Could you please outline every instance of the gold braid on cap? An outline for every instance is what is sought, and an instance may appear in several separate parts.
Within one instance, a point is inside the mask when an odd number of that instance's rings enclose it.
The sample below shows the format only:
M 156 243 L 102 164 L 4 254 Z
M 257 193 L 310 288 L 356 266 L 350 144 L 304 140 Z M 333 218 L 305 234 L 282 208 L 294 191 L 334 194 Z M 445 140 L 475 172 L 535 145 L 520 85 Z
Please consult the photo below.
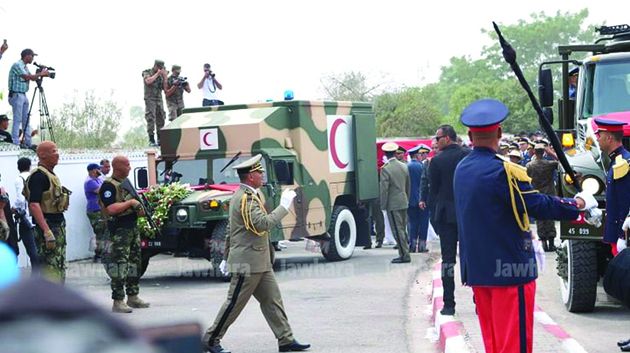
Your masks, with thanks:
M 263 170 L 262 164 L 259 162 L 258 162 L 251 166 L 249 173 L 253 172 Z
M 258 196 L 250 192 L 245 192 L 241 199 L 241 212 L 244 222 L 245 228 L 249 231 L 259 236 L 263 236 L 267 233 L 264 231 L 258 231 L 255 227 L 252 221 L 251 216 L 251 211 L 254 205 L 254 202 L 257 202 L 262 211 L 266 213 L 266 211 L 262 202 Z M 248 194 L 252 196 L 252 201 L 248 204 L 247 200 Z

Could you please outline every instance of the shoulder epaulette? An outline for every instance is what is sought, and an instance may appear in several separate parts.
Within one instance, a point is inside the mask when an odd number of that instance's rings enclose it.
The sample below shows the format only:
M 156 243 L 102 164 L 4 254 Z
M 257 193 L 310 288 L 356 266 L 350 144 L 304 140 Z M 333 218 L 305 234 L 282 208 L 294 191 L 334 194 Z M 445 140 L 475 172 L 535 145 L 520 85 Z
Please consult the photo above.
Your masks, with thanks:
M 627 175 L 630 168 L 628 160 L 627 160 L 621 156 L 623 155 L 618 155 L 615 159 L 615 163 L 613 167 L 613 177 L 615 180 L 620 179 Z
M 507 179 L 513 213 L 518 226 L 523 231 L 529 231 L 530 225 L 529 218 L 525 201 L 523 197 L 523 193 L 518 185 L 517 181 L 530 183 L 532 178 L 528 176 L 526 167 L 510 162 L 506 157 L 496 154 L 497 157 L 502 160 L 504 168 L 506 172 Z M 517 203 L 521 205 L 522 209 L 520 213 Z
M 512 162 L 504 156 L 497 154 L 496 157 L 502 160 L 505 169 L 507 174 L 517 180 L 523 182 L 531 182 L 531 177 L 527 173 L 527 168 Z

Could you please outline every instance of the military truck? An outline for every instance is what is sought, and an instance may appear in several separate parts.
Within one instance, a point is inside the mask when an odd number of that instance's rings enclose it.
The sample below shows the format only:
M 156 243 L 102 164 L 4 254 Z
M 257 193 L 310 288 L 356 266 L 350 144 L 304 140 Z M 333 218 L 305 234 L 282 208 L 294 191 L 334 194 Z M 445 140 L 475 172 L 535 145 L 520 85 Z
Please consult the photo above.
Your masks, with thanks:
M 173 205 L 170 210 L 168 225 L 157 238 L 142 240 L 144 270 L 151 256 L 166 251 L 186 250 L 190 256 L 206 258 L 211 261 L 216 275 L 224 253 L 230 199 L 239 185 L 238 174 L 230 167 L 257 154 L 263 154 L 262 163 L 266 171 L 264 184 L 261 189 L 267 210 L 274 209 L 279 203 L 282 190 L 286 188 L 296 189 L 297 196 L 288 215 L 279 226 L 270 232 L 270 241 L 310 239 L 317 242 L 324 257 L 330 261 L 345 260 L 352 256 L 355 247 L 370 244 L 367 202 L 379 196 L 375 146 L 375 120 L 371 105 L 366 103 L 306 101 L 284 101 L 243 105 L 232 105 L 187 109 L 183 114 L 160 131 L 160 154 L 150 153 L 148 171 L 138 171 L 137 180 L 148 179 L 148 183 L 153 185 L 167 178 L 190 184 L 193 191 L 189 196 Z
M 603 212 L 605 208 L 606 173 L 611 162 L 607 155 L 601 152 L 595 135 L 596 127 L 594 119 L 600 116 L 620 121 L 630 122 L 630 25 L 604 26 L 598 29 L 601 37 L 594 44 L 576 45 L 564 45 L 557 47 L 562 60 L 541 63 L 539 74 L 539 97 L 546 116 L 552 120 L 553 92 L 551 64 L 559 64 L 561 68 L 562 96 L 558 101 L 559 128 L 558 133 L 566 149 L 568 160 L 575 171 L 582 174 L 580 181 L 582 189 L 593 192 Z M 562 244 L 558 252 L 558 274 L 560 279 L 562 300 L 569 312 L 588 312 L 593 310 L 596 302 L 598 283 L 604 274 L 608 261 L 612 258 L 610 245 L 602 243 L 603 227 L 590 226 L 582 216 L 577 221 L 564 221 L 560 223 L 560 237 Z M 559 173 L 558 190 L 560 195 L 570 197 L 576 193 L 573 180 L 563 173 Z M 571 83 L 569 65 L 580 68 L 576 83 Z M 630 129 L 625 127 L 623 143 L 626 148 L 630 148 Z M 581 55 L 580 60 L 573 59 L 572 55 Z

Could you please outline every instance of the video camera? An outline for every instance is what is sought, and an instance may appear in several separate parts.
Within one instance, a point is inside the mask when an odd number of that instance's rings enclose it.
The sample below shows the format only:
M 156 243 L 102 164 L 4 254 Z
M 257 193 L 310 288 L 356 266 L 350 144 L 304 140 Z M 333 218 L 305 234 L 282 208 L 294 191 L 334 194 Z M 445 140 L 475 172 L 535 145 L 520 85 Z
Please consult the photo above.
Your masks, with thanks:
M 52 67 L 44 65 L 37 64 L 36 62 L 33 62 L 33 65 L 37 66 L 36 73 L 39 73 L 44 70 L 47 69 L 49 74 L 48 77 L 52 79 L 54 79 L 56 75 L 55 69 Z
M 204 63 L 204 71 L 205 71 L 209 72 L 209 76 L 213 78 L 215 77 L 215 73 L 212 72 L 210 64 L 206 63 L 205 65 Z
M 176 77 L 174 82 L 173 83 L 174 85 L 183 86 L 187 84 L 188 84 L 187 79 L 187 77 L 183 77 L 179 76 L 180 77 Z

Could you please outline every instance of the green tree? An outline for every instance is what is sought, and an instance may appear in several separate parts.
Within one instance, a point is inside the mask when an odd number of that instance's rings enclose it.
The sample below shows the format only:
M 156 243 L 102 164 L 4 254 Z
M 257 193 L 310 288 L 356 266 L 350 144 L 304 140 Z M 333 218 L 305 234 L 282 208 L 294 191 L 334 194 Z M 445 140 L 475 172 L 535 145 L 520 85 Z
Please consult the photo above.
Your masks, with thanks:
M 76 90 L 75 95 L 71 102 L 64 103 L 60 109 L 53 116 L 52 123 L 54 136 L 57 144 L 60 148 L 106 148 L 111 146 L 117 135 L 117 129 L 122 119 L 121 110 L 117 104 L 112 100 L 111 95 L 106 101 L 96 97 L 93 91 L 87 91 L 81 99 L 79 94 Z
M 384 137 L 396 137 L 407 136 L 412 137 L 432 135 L 435 131 L 436 127 L 439 126 L 442 114 L 433 102 L 437 93 L 433 85 L 422 88 L 410 88 L 404 89 L 398 92 L 382 94 L 376 98 L 374 106 L 377 124 L 377 135 Z
M 331 74 L 321 79 L 321 83 L 328 99 L 340 101 L 350 101 L 365 102 L 372 101 L 377 89 L 382 85 L 380 84 L 372 85 L 368 84 L 366 76 L 360 72 L 350 71 L 352 72 L 345 72 L 339 76 Z
M 147 145 L 147 141 L 146 124 L 144 120 L 144 109 L 139 106 L 132 106 L 129 110 L 130 121 L 132 125 L 123 135 L 118 145 L 122 148 L 132 149 L 146 147 Z

